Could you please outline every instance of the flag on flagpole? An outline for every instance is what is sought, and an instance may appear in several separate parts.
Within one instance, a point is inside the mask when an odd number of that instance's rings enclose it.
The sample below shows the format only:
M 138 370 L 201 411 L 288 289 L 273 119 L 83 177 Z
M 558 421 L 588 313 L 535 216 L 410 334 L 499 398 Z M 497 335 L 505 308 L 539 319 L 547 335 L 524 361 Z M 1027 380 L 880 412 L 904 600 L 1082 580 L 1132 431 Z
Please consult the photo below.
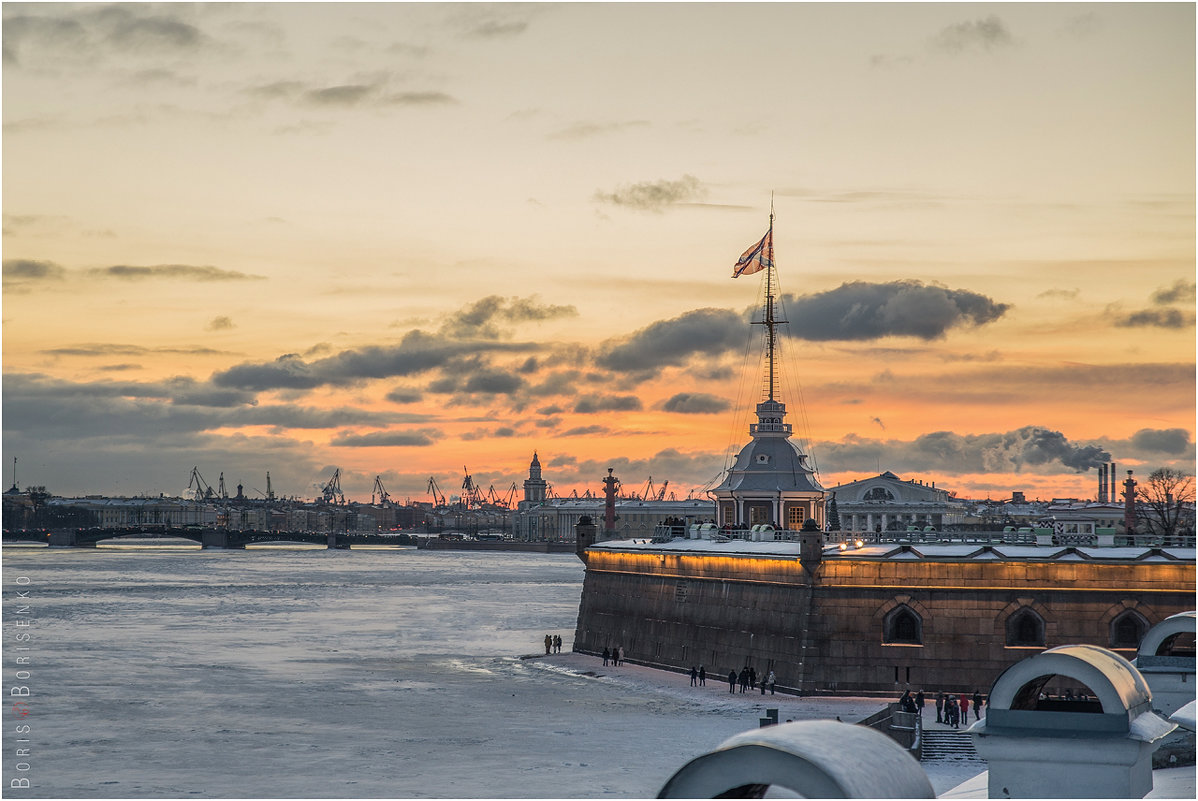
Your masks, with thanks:
M 733 279 L 742 275 L 749 275 L 774 266 L 774 255 L 772 239 L 772 224 L 765 236 L 757 243 L 744 252 L 740 257 L 734 267 Z

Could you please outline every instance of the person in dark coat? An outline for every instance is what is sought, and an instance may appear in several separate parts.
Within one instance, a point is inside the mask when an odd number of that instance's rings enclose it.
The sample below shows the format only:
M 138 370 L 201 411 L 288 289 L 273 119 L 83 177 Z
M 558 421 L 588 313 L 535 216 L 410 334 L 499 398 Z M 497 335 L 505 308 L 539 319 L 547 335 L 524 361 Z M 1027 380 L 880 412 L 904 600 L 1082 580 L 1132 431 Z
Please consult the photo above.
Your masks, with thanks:
M 975 716 L 975 720 L 980 720 L 980 715 L 982 703 L 982 697 L 979 692 L 975 690 L 972 699 L 973 707 Z
M 605 647 L 602 653 L 603 662 L 603 666 L 608 666 L 610 657 L 610 653 L 609 648 Z
M 748 679 L 749 675 L 747 666 L 741 670 L 739 677 L 740 692 L 745 693 L 748 687 Z
M 751 690 L 756 688 L 756 681 L 757 675 L 754 667 L 749 666 L 749 689 Z
M 918 713 L 922 718 L 923 711 L 925 704 L 925 695 L 922 689 L 920 689 L 915 696 L 915 703 Z
M 937 723 L 945 723 L 944 715 L 945 699 L 943 692 L 939 692 L 936 697 Z
M 705 686 L 706 674 L 705 667 L 700 665 L 698 674 L 699 680 L 699 686 Z
M 737 675 L 735 670 L 731 670 L 728 676 L 729 690 L 730 693 L 734 693 L 737 681 Z
M 545 654 L 548 655 L 551 653 L 552 645 L 552 635 L 546 634 L 544 638 Z
M 698 685 L 698 671 L 696 667 L 692 666 L 690 673 L 690 686 L 694 687 Z

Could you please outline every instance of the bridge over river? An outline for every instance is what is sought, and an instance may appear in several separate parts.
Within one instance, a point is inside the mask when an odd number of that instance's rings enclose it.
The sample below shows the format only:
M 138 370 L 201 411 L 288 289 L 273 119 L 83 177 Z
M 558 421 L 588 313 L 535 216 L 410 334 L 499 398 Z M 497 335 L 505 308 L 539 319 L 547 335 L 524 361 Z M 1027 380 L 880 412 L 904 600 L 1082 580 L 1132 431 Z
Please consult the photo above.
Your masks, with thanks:
M 172 527 L 159 525 L 138 527 L 100 527 L 75 529 L 4 530 L 3 543 L 43 543 L 51 547 L 94 547 L 100 542 L 114 539 L 175 538 L 194 541 L 203 548 L 242 549 L 251 544 L 283 542 L 323 545 L 330 549 L 349 549 L 352 545 L 415 544 L 410 539 L 387 535 L 341 532 L 236 530 L 194 527 Z

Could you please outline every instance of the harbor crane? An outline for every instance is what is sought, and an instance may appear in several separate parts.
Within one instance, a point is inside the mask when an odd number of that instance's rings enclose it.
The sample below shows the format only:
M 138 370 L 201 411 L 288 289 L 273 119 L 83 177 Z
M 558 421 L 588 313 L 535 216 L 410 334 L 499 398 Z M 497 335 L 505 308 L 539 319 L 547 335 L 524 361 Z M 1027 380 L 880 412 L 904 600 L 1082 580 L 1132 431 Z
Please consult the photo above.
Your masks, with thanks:
M 216 493 L 198 471 L 198 466 L 193 466 L 187 490 L 192 492 L 196 501 L 210 500 L 216 498 Z
M 325 503 L 341 505 L 345 505 L 345 498 L 342 492 L 340 484 L 341 473 L 340 468 L 336 468 L 328 483 L 321 487 L 322 495 L 322 499 Z
M 371 505 L 375 505 L 375 497 L 377 493 L 378 505 L 387 505 L 391 503 L 391 499 L 390 495 L 385 489 L 381 480 L 381 476 L 376 476 L 372 493 Z
M 445 496 L 440 491 L 434 477 L 430 477 L 428 483 L 428 490 L 433 497 L 434 507 L 444 507 L 447 505 Z
M 474 482 L 465 465 L 463 469 L 465 475 L 462 486 L 463 491 L 462 502 L 467 510 L 480 506 L 484 503 L 484 498 L 481 491 Z

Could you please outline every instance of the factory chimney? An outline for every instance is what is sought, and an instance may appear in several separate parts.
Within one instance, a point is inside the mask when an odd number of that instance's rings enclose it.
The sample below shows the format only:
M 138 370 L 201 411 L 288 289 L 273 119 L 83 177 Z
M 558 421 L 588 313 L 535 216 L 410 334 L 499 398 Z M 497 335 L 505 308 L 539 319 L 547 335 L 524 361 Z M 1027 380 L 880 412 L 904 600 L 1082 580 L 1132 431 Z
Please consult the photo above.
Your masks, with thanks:
M 1098 495 L 1097 499 L 1098 503 L 1107 503 L 1107 466 L 1105 462 L 1099 469 L 1099 480 Z

